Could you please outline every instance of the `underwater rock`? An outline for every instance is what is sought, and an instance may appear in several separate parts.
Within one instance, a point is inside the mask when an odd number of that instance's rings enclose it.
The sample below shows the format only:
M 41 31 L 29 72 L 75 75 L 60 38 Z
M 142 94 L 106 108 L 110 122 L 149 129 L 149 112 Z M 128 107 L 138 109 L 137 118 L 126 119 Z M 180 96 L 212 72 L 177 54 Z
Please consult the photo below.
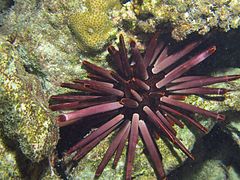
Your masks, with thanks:
M 240 121 L 239 117 L 240 105 L 240 93 L 239 89 L 240 85 L 240 81 L 238 80 L 234 81 L 234 82 L 226 84 L 222 84 L 221 86 L 227 86 L 232 89 L 235 90 L 228 94 L 227 100 L 225 104 L 224 102 L 222 105 L 222 108 L 226 108 L 229 112 L 227 114 L 227 120 L 229 123 L 228 122 L 224 128 L 223 126 L 224 131 L 225 131 L 229 134 L 239 147 L 240 147 Z M 240 69 L 238 68 L 232 68 L 225 72 L 224 75 L 228 75 L 232 73 L 236 73 L 240 74 Z
M 28 72 L 36 75 L 41 79 L 43 86 L 49 93 L 54 92 L 61 81 L 66 81 L 74 78 L 78 78 L 80 73 L 84 77 L 84 72 L 81 67 L 81 60 L 85 59 L 99 60 L 102 55 L 100 52 L 96 57 L 98 58 L 93 58 L 91 54 L 80 54 L 79 48 L 68 26 L 68 18 L 72 15 L 78 12 L 81 12 L 95 14 L 89 11 L 83 12 L 86 7 L 82 1 L 75 0 L 60 2 L 52 1 L 45 1 L 37 2 L 33 0 L 29 1 L 15 1 L 14 5 L 3 18 L 3 24 L 0 28 L 1 34 L 9 36 L 13 42 L 23 60 L 23 64 Z M 116 4 L 115 1 L 105 1 L 103 2 L 99 0 L 97 1 L 103 6 L 96 13 L 104 14 L 103 18 L 108 18 L 107 10 L 103 12 L 101 11 L 113 7 L 113 2 Z M 101 30 L 99 36 L 104 37 Z M 100 41 L 104 46 L 107 42 Z M 86 1 L 90 5 L 94 7 L 91 2 Z M 92 28 L 97 27 L 98 22 Z M 86 52 L 86 48 L 81 51 Z M 96 16 L 92 17 L 96 20 Z M 105 60 L 105 55 L 103 55 Z
M 4 134 L 9 138 L 18 141 L 20 148 L 24 155 L 33 161 L 37 162 L 49 156 L 49 155 L 54 148 L 58 140 L 58 130 L 53 119 L 53 117 L 47 108 L 46 98 L 43 94 L 40 83 L 34 75 L 28 74 L 20 63 L 21 59 L 15 48 L 9 43 L 3 40 L 5 39 L 0 36 L 0 102 L 1 106 L 0 113 L 0 123 L 3 128 Z
M 239 147 L 240 149 L 240 121 L 239 114 L 240 116 L 239 112 L 231 112 L 227 113 L 227 118 L 229 122 L 224 128 L 223 128 L 225 132 L 229 134 Z
M 3 133 L 2 135 L 2 131 L 0 128 L 0 178 L 3 179 L 20 179 L 22 178 L 21 171 L 18 165 L 18 163 L 16 157 L 16 152 L 12 150 L 9 149 L 4 142 L 3 138 L 2 140 Z
M 177 179 L 196 180 L 208 179 L 215 180 L 222 179 L 235 180 L 239 179 L 240 175 L 239 169 L 240 159 L 238 155 L 240 151 L 239 147 L 235 143 L 228 134 L 223 131 L 221 125 L 215 127 L 212 131 L 198 142 L 196 144 L 193 151 L 196 155 L 196 159 L 194 162 L 188 161 L 181 167 L 177 168 L 174 172 L 169 175 L 169 180 L 173 180 Z
M 240 175 L 239 171 L 235 168 L 231 166 L 227 168 L 228 170 L 228 176 L 229 180 L 236 180 L 240 179 Z
M 54 169 L 48 168 L 50 169 L 46 169 L 48 170 L 42 174 L 40 179 L 43 180 L 62 180 L 62 178 L 61 177 L 57 175 L 57 173 L 52 170 Z
M 13 0 L 0 0 L 0 13 L 5 10 L 6 10 L 11 7 L 14 3 Z
M 127 27 L 134 31 L 139 31 L 139 29 L 144 32 L 153 32 L 156 30 L 156 26 L 160 24 L 169 23 L 172 28 L 172 37 L 177 40 L 185 39 L 187 35 L 193 32 L 197 32 L 200 34 L 205 34 L 214 28 L 218 28 L 227 31 L 238 28 L 240 24 L 240 4 L 238 0 L 215 0 L 211 1 L 205 0 L 198 0 L 194 1 L 190 0 L 185 1 L 179 0 L 164 1 L 160 0 L 135 0 L 125 3 L 121 11 L 114 12 L 114 16 L 118 22 L 121 20 L 128 25 Z
M 53 1 L 44 2 L 39 4 L 35 3 L 22 2 L 16 1 L 14 6 L 4 18 L 2 27 L 0 27 L 1 34 L 7 37 L 11 41 L 18 52 L 26 71 L 37 76 L 41 81 L 43 88 L 48 92 L 55 91 L 55 87 L 59 84 L 61 80 L 66 80 L 71 78 L 77 78 L 76 74 L 82 74 L 79 54 L 78 48 L 72 37 L 71 33 L 65 22 L 64 23 L 66 14 L 64 14 L 67 8 L 62 10 L 61 2 L 57 3 Z
M 198 180 L 209 179 L 207 180 L 227 179 L 227 176 L 226 171 L 224 167 L 221 162 L 222 161 L 216 160 L 209 160 L 207 161 L 202 163 L 197 166 L 193 166 L 188 173 L 186 172 L 179 177 L 178 177 L 179 179 L 190 180 Z
M 223 83 L 219 83 L 211 86 L 211 87 L 220 88 L 224 88 L 232 90 L 228 93 L 224 95 L 225 99 L 224 101 L 207 101 L 203 98 L 202 98 L 195 96 L 191 96 L 186 99 L 187 102 L 198 106 L 211 111 L 221 112 L 232 111 L 240 111 L 240 92 L 238 89 L 238 88 L 240 85 L 240 80 L 235 80 L 235 81 Z M 240 74 L 240 68 L 226 68 L 228 69 L 223 69 L 213 73 L 211 73 L 211 75 L 216 76 L 223 76 L 236 74 Z
M 48 164 L 44 163 L 44 167 L 42 162 L 38 164 L 39 163 L 34 163 L 25 156 L 20 150 L 18 146 L 19 143 L 15 140 L 10 140 L 12 139 L 7 138 L 3 132 L 2 125 L 0 125 L 0 174 L 0 178 L 5 180 L 6 179 L 14 180 L 19 179 L 27 179 L 32 178 L 30 179 L 35 179 L 39 177 L 43 170 L 48 168 Z

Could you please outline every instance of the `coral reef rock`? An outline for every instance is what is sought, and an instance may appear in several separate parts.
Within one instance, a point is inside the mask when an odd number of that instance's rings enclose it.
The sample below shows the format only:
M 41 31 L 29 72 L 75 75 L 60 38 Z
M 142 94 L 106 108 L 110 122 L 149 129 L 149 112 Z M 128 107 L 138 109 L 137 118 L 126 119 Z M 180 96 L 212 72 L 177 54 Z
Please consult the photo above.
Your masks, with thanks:
M 3 126 L 4 134 L 11 139 L 18 141 L 21 150 L 27 157 L 33 161 L 39 161 L 48 156 L 55 146 L 58 139 L 58 132 L 52 117 L 48 111 L 46 102 L 42 91 L 40 87 L 40 83 L 34 75 L 28 74 L 19 62 L 21 61 L 17 51 L 7 42 L 1 39 L 0 44 L 0 102 L 1 106 L 0 113 L 0 124 Z
M 238 0 L 214 0 L 210 1 L 206 0 L 198 0 L 194 1 L 190 0 L 185 1 L 179 0 L 164 1 L 162 0 L 134 0 L 130 1 L 123 6 L 122 10 L 114 13 L 115 19 L 118 21 L 122 20 L 126 25 L 127 23 L 127 27 L 138 32 L 140 28 L 144 32 L 153 32 L 156 30 L 156 26 L 160 24 L 169 23 L 173 27 L 172 33 L 172 37 L 178 40 L 182 40 L 189 34 L 193 32 L 197 32 L 200 34 L 205 34 L 214 28 L 218 28 L 227 31 L 238 28 L 240 24 L 240 4 Z

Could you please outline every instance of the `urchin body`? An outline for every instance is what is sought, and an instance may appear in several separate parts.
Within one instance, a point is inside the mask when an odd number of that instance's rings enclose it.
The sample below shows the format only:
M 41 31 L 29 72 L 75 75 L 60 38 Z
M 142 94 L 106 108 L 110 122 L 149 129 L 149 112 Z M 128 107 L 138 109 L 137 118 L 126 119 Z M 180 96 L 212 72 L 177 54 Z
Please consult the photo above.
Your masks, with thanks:
M 197 41 L 187 45 L 181 50 L 171 55 L 168 55 L 168 46 L 163 42 L 159 40 L 159 33 L 156 33 L 151 40 L 143 57 L 133 40 L 130 44 L 131 50 L 130 49 L 131 57 L 129 58 L 123 37 L 120 34 L 118 51 L 112 45 L 108 49 L 114 65 L 112 70 L 108 70 L 86 61 L 83 64 L 88 73 L 89 79 L 83 80 L 75 80 L 74 83 L 63 83 L 62 86 L 82 92 L 78 94 L 66 94 L 53 96 L 50 98 L 58 103 L 49 106 L 53 110 L 72 110 L 74 111 L 58 116 L 57 121 L 60 127 L 66 126 L 74 123 L 78 121 L 83 121 L 88 117 L 92 117 L 92 124 L 97 123 L 97 117 L 101 114 L 105 120 L 103 124 L 67 151 L 67 155 L 75 153 L 73 160 L 78 161 L 82 158 L 100 142 L 112 132 L 117 131 L 116 135 L 112 141 L 96 172 L 96 176 L 100 176 L 105 167 L 111 158 L 115 155 L 113 163 L 115 167 L 128 140 L 128 146 L 126 166 L 126 179 L 131 179 L 132 169 L 138 137 L 140 137 L 144 143 L 150 158 L 153 164 L 155 172 L 158 178 L 164 179 L 165 175 L 160 154 L 155 142 L 156 137 L 164 135 L 179 148 L 189 157 L 194 159 L 193 155 L 187 149 L 176 136 L 176 132 L 173 126 L 176 125 L 183 129 L 184 124 L 177 118 L 184 119 L 195 126 L 201 131 L 206 133 L 207 129 L 189 115 L 189 113 L 197 113 L 221 121 L 225 119 L 224 115 L 202 109 L 183 102 L 184 98 L 189 95 L 216 95 L 221 96 L 228 92 L 228 89 L 206 87 L 207 85 L 234 80 L 240 77 L 237 75 L 217 77 L 205 76 L 189 76 L 184 74 L 190 69 L 203 61 L 209 56 L 215 52 L 216 47 L 212 46 L 193 56 L 181 64 L 177 66 L 178 62 L 198 46 L 202 41 Z M 113 118 L 109 118 L 109 114 L 114 114 Z

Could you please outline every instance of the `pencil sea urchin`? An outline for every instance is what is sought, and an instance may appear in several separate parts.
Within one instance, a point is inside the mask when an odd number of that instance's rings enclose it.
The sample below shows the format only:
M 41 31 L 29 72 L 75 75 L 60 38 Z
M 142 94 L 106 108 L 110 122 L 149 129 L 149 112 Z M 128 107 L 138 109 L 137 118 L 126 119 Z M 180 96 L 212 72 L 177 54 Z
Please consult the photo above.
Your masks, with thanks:
M 118 51 L 112 45 L 108 48 L 113 64 L 114 71 L 97 66 L 86 61 L 83 62 L 84 68 L 87 70 L 89 79 L 85 80 L 76 80 L 72 83 L 62 83 L 62 87 L 82 91 L 78 94 L 65 94 L 52 96 L 51 98 L 55 103 L 49 106 L 53 110 L 74 110 L 58 116 L 57 122 L 60 127 L 67 126 L 78 121 L 83 121 L 91 115 L 91 122 L 87 121 L 86 123 L 97 123 L 103 120 L 103 124 L 73 146 L 67 151 L 66 156 L 74 154 L 72 161 L 78 161 L 94 148 L 97 144 L 112 132 L 116 130 L 116 135 L 113 139 L 101 162 L 96 171 L 96 176 L 100 176 L 105 167 L 115 153 L 113 165 L 116 166 L 125 146 L 126 141 L 128 141 L 128 145 L 126 165 L 126 179 L 131 179 L 132 170 L 138 136 L 140 136 L 146 148 L 153 165 L 157 178 L 164 179 L 165 175 L 161 159 L 161 155 L 155 142 L 156 136 L 166 136 L 173 144 L 177 146 L 190 158 L 194 159 L 193 155 L 187 149 L 176 136 L 176 132 L 173 127 L 175 124 L 181 128 L 184 126 L 182 122 L 178 120 L 178 117 L 184 119 L 195 126 L 201 131 L 206 133 L 207 129 L 189 115 L 189 113 L 198 113 L 207 117 L 211 117 L 219 121 L 224 120 L 224 115 L 208 111 L 183 102 L 184 97 L 188 95 L 210 95 L 208 94 L 222 95 L 229 91 L 227 89 L 204 87 L 207 85 L 234 80 L 240 77 L 239 75 L 217 77 L 205 76 L 194 76 L 184 75 L 187 71 L 204 60 L 216 51 L 216 47 L 212 46 L 193 56 L 189 59 L 181 63 L 184 56 L 189 53 L 202 42 L 198 41 L 186 45 L 182 50 L 168 56 L 168 46 L 163 42 L 159 40 L 159 33 L 156 33 L 150 41 L 150 42 L 143 57 L 133 40 L 130 44 L 131 50 L 131 58 L 128 58 L 123 36 L 120 34 Z M 110 119 L 107 112 L 115 113 L 114 117 Z

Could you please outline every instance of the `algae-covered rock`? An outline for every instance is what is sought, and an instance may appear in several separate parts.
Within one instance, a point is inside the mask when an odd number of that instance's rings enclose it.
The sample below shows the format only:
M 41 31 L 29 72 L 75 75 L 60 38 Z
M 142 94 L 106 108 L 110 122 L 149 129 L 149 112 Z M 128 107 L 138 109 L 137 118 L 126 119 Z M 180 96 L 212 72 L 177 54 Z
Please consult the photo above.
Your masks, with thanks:
M 228 168 L 228 174 L 229 180 L 239 180 L 240 179 L 240 175 L 239 170 L 231 166 L 229 167 Z
M 127 26 L 134 30 L 139 31 L 140 28 L 144 32 L 154 32 L 157 25 L 165 23 L 169 23 L 173 28 L 172 33 L 172 37 L 178 40 L 184 39 L 189 34 L 193 32 L 197 32 L 201 34 L 205 34 L 214 28 L 219 28 L 225 31 L 232 29 L 238 28 L 240 24 L 240 4 L 238 0 L 215 0 L 211 1 L 205 0 L 198 0 L 194 1 L 190 0 L 185 1 L 179 0 L 164 1 L 160 0 L 134 0 L 125 4 L 123 8 L 120 12 L 116 12 L 116 16 L 118 20 L 123 20 L 126 24 L 130 24 L 133 26 Z
M 213 87 L 220 88 L 224 88 L 232 90 L 224 95 L 225 96 L 225 100 L 223 101 L 209 101 L 203 98 L 198 97 L 196 96 L 192 96 L 188 97 L 186 101 L 191 104 L 198 106 L 211 111 L 221 112 L 228 111 L 240 111 L 240 91 L 238 90 L 240 85 L 240 79 L 231 82 L 221 83 L 219 83 L 212 86 Z M 239 75 L 240 73 L 240 68 L 229 68 L 211 74 L 214 76 L 218 76 L 233 75 Z
M 228 88 L 233 90 L 232 92 L 227 94 L 227 98 L 225 102 L 226 103 L 221 103 L 220 108 L 219 106 L 220 109 L 225 108 L 229 110 L 229 113 L 227 113 L 227 119 L 229 122 L 224 129 L 227 133 L 231 135 L 232 138 L 240 148 L 240 120 L 239 116 L 240 106 L 240 100 L 239 102 L 240 97 L 240 93 L 239 89 L 240 85 L 240 81 L 238 80 L 235 81 L 230 83 L 224 84 L 219 84 L 219 87 L 228 87 Z M 233 68 L 235 69 L 230 69 L 230 70 L 220 74 L 225 75 L 234 74 L 232 73 L 239 74 L 240 74 L 240 69 L 238 68 Z
M 191 172 L 190 170 L 189 173 L 184 174 L 180 177 L 179 178 L 187 180 L 200 180 L 204 179 L 213 180 L 227 179 L 227 175 L 223 166 L 221 162 L 222 161 L 214 160 L 210 160 L 203 163 L 204 164 L 199 164 L 199 166 L 193 166 L 195 167 L 191 168 Z
M 239 112 L 231 112 L 227 114 L 227 119 L 228 117 L 229 122 L 224 129 L 232 138 L 236 143 L 239 147 L 240 149 L 240 119 L 239 114 L 240 116 Z
M 177 177 L 177 179 L 192 180 L 200 180 L 204 179 L 213 180 L 218 180 L 227 179 L 228 175 L 226 169 L 223 164 L 220 160 L 214 160 L 210 159 L 212 160 L 204 160 L 200 163 L 194 165 L 190 167 L 187 167 L 180 173 L 176 176 L 174 176 L 168 179 L 175 180 Z
M 240 176 L 239 167 L 240 159 L 238 155 L 240 151 L 239 147 L 235 143 L 228 134 L 223 131 L 221 126 L 217 126 L 207 135 L 200 141 L 197 143 L 193 150 L 196 155 L 196 160 L 191 162 L 192 161 L 188 161 L 181 167 L 180 167 L 175 171 L 169 175 L 169 180 L 183 179 L 190 180 L 198 180 L 207 179 L 216 180 L 223 179 L 234 180 L 238 180 Z
M 109 10 L 115 7 L 120 6 L 120 4 L 118 0 L 110 1 L 112 0 L 102 1 L 104 0 L 99 0 L 93 1 L 87 0 L 85 4 L 86 6 L 86 10 L 83 10 L 79 12 L 73 13 L 73 14 L 69 16 L 69 26 L 76 38 L 79 46 L 80 50 L 84 52 L 93 52 L 101 50 L 106 43 L 109 39 L 112 34 L 113 36 L 117 32 L 112 23 L 108 14 Z
M 3 127 L 4 134 L 11 139 L 17 140 L 21 150 L 27 157 L 33 161 L 39 161 L 48 156 L 56 145 L 58 138 L 58 132 L 52 117 L 48 110 L 46 100 L 43 94 L 40 83 L 34 75 L 28 74 L 20 63 L 21 59 L 19 55 L 12 45 L 1 38 L 0 43 L 0 102 L 1 106 L 0 113 L 0 122 Z
M 80 60 L 83 58 L 78 53 L 78 48 L 72 37 L 71 33 L 65 22 L 66 14 L 63 13 L 67 10 L 62 7 L 60 1 L 57 5 L 56 1 L 45 1 L 41 4 L 25 2 L 21 1 L 21 2 L 16 1 L 14 6 L 5 17 L 3 26 L 0 28 L 1 34 L 5 35 L 13 43 L 17 50 L 25 68 L 28 72 L 36 75 L 41 81 L 43 88 L 48 91 L 55 91 L 57 86 L 59 86 L 60 82 L 79 77 L 82 72 Z M 70 2 L 65 4 L 71 7 Z
M 7 10 L 13 3 L 13 1 L 9 0 L 0 0 L 0 12 L 4 11 L 2 10 Z
M 12 140 L 6 137 L 4 133 L 3 132 L 2 125 L 0 125 L 0 179 L 4 179 L 2 180 L 8 179 L 12 180 L 25 179 L 35 179 L 39 177 L 39 175 L 44 168 L 47 168 L 47 166 L 42 166 L 32 162 L 31 160 L 27 159 L 21 151 L 19 151 L 18 144 L 19 143 L 15 141 L 17 140 Z
M 14 180 L 15 179 L 21 179 L 22 177 L 21 171 L 18 165 L 18 163 L 16 157 L 16 152 L 12 150 L 9 149 L 4 142 L 2 135 L 3 136 L 2 130 L 0 128 L 0 178 L 3 179 L 10 179 Z
M 48 168 L 41 176 L 41 180 L 62 180 L 62 178 L 55 172 L 54 171 L 52 168 Z

